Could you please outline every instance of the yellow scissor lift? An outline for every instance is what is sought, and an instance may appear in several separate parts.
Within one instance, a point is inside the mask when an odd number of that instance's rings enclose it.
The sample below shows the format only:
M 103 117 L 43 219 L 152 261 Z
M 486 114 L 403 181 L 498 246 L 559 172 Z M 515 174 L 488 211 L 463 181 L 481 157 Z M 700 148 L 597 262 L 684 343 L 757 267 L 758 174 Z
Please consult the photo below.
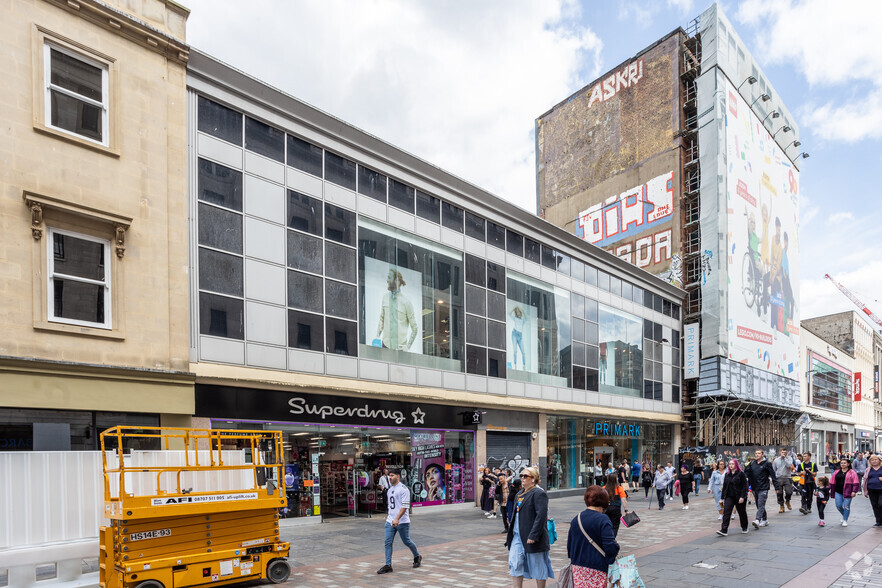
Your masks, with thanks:
M 208 585 L 219 586 L 250 580 L 267 579 L 275 583 L 286 581 L 291 571 L 286 560 L 291 544 L 280 540 L 278 509 L 285 504 L 282 437 L 279 431 L 190 429 L 159 427 L 114 427 L 100 434 L 104 471 L 105 515 L 112 525 L 100 528 L 100 586 L 104 588 L 177 588 Z M 145 448 L 165 451 L 137 451 Z

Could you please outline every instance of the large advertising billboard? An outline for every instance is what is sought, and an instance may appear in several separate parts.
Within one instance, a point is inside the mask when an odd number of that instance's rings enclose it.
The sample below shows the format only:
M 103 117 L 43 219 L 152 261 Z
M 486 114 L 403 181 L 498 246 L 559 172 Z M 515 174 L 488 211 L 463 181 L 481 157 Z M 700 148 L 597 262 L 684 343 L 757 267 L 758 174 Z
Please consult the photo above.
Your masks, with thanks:
M 730 359 L 795 380 L 799 378 L 799 294 L 798 191 L 799 173 L 734 87 L 726 81 L 725 131 L 727 152 L 728 290 L 728 351 Z

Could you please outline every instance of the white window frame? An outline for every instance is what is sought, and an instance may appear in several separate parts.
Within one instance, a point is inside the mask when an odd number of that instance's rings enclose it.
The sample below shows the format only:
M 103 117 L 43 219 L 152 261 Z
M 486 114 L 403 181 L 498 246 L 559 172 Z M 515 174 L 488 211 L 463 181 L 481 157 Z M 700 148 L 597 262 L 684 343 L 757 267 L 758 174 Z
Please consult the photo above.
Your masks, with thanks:
M 44 99 L 44 125 L 54 130 L 101 146 L 108 147 L 110 134 L 109 121 L 109 69 L 107 64 L 88 57 L 56 43 L 46 40 L 43 47 L 44 53 L 43 63 L 44 67 L 43 77 Z M 51 50 L 55 50 L 68 56 L 100 69 L 102 73 L 102 102 L 96 101 L 72 91 L 52 84 L 51 79 Z M 53 90 L 89 104 L 100 108 L 102 120 L 102 140 L 98 141 L 76 132 L 52 125 L 51 102 L 51 94 Z
M 47 289 L 48 315 L 51 322 L 112 330 L 111 263 L 110 253 L 111 253 L 110 241 L 85 234 L 50 227 L 48 231 L 47 248 Z M 105 271 L 105 277 L 103 281 L 79 277 L 55 272 L 54 261 L 54 238 L 56 234 L 72 237 L 101 244 L 104 249 Z M 71 281 L 104 286 L 104 313 L 105 321 L 101 323 L 54 316 L 54 281 L 56 277 Z

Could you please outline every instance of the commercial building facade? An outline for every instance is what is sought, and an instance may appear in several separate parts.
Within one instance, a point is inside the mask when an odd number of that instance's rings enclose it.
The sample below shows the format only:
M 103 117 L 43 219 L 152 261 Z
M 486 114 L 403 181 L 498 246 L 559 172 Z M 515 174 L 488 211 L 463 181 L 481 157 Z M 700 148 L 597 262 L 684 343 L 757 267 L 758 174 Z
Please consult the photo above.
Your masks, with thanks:
M 3 226 L 0 265 L 3 306 L 0 315 L 0 451 L 96 449 L 99 431 L 114 425 L 188 425 L 195 405 L 188 353 L 185 65 L 188 55 L 184 32 L 188 11 L 173 2 L 63 1 L 7 2 L 0 27 L 4 60 L 2 167 L 0 171 L 0 222 Z
M 670 459 L 681 422 L 681 290 L 476 187 L 194 50 L 188 65 L 190 172 L 191 369 L 196 377 L 195 422 L 217 427 L 278 427 L 284 431 L 292 485 L 290 516 L 360 514 L 378 509 L 377 472 L 385 466 L 402 466 L 419 505 L 474 501 L 480 493 L 476 469 L 483 464 L 519 470 L 529 464 L 540 464 L 544 479 L 560 490 L 587 485 L 595 460 Z
M 688 446 L 734 446 L 790 444 L 795 434 L 794 424 L 800 415 L 799 386 L 800 372 L 798 266 L 798 126 L 717 4 L 712 5 L 685 29 L 678 29 L 605 74 L 537 119 L 538 212 L 567 230 L 686 289 L 684 331 L 690 334 L 686 352 L 684 402 L 692 424 L 685 434 Z

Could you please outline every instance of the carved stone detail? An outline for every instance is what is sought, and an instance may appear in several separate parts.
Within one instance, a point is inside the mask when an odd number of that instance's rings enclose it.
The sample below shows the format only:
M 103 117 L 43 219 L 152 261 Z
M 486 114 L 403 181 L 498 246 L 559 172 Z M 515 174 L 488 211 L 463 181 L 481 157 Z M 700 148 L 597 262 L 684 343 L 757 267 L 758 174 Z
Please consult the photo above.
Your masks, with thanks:
M 42 204 L 35 202 L 31 202 L 29 207 L 31 211 L 31 225 L 32 235 L 35 240 L 39 240 L 42 238 L 43 230 L 43 215 Z
M 118 258 L 122 259 L 125 254 L 125 246 L 126 226 L 119 224 L 115 224 L 115 231 L 114 244 L 116 253 Z

